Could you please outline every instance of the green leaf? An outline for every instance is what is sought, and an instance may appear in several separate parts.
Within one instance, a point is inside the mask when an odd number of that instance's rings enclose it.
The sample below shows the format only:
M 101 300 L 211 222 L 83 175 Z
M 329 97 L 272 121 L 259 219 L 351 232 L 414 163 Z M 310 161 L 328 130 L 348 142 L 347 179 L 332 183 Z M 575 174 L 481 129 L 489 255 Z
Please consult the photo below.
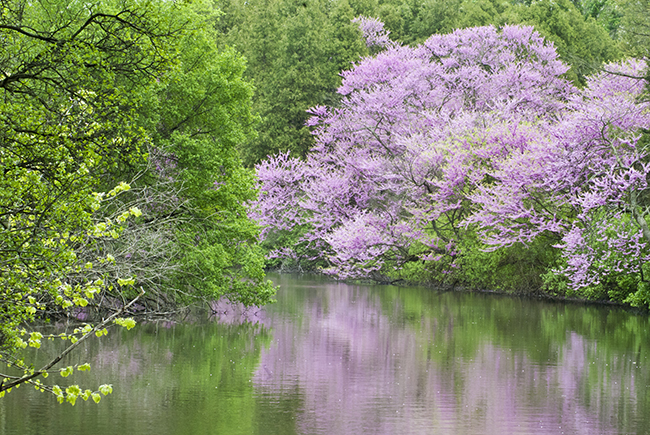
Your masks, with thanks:
M 89 302 L 88 301 L 87 299 L 79 297 L 75 297 L 73 300 L 75 305 L 83 307 L 87 306 Z
M 71 385 L 66 388 L 65 393 L 66 391 L 66 401 L 70 403 L 73 407 L 75 403 L 77 398 L 82 394 L 81 390 L 78 385 Z
M 136 326 L 136 321 L 132 318 L 116 318 L 114 321 L 115 324 L 125 327 L 129 330 Z
M 112 393 L 112 385 L 110 384 L 106 384 L 99 386 L 99 392 L 106 396 L 107 395 Z
M 135 278 L 125 279 L 118 278 L 117 283 L 121 286 L 131 286 L 135 284 Z

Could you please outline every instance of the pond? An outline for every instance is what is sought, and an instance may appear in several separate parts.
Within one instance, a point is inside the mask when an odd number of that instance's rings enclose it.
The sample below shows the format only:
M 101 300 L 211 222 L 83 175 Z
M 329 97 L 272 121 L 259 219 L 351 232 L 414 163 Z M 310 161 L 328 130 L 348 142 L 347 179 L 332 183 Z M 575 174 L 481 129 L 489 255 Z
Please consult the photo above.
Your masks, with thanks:
M 89 361 L 93 370 L 75 374 L 73 381 L 92 388 L 110 381 L 115 391 L 97 404 L 78 401 L 74 407 L 57 404 L 54 398 L 25 386 L 0 399 L 0 435 L 75 434 L 113 435 L 120 432 L 133 435 L 246 434 L 329 434 L 608 434 L 647 433 L 650 429 L 649 317 L 606 307 L 551 302 L 487 294 L 436 291 L 419 287 L 351 285 L 308 276 L 270 275 L 280 287 L 277 303 L 241 317 L 225 311 L 218 322 L 212 317 L 183 323 L 161 322 L 141 324 L 131 331 L 115 329 L 107 336 L 84 343 L 65 365 Z

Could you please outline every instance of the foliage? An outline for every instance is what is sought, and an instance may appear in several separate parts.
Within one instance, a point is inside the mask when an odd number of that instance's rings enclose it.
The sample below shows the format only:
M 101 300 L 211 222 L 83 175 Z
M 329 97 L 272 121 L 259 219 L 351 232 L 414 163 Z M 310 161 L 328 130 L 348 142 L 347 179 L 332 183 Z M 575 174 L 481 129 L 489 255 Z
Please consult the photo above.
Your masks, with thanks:
M 595 19 L 610 35 L 614 39 L 618 39 L 621 21 L 623 13 L 620 2 L 612 0 L 572 0 L 572 2 L 576 7 L 585 17 Z
M 339 72 L 349 67 L 353 61 L 366 52 L 358 35 L 358 29 L 350 20 L 356 16 L 346 0 L 333 2 L 322 0 L 255 0 L 243 2 L 231 0 L 220 5 L 226 14 L 220 29 L 225 35 L 223 39 L 234 46 L 246 56 L 248 63 L 246 76 L 252 80 L 256 88 L 253 111 L 261 116 L 258 136 L 248 141 L 242 150 L 244 162 L 251 165 L 280 150 L 289 150 L 296 155 L 304 155 L 313 144 L 313 139 L 305 123 L 308 117 L 305 110 L 314 105 L 335 103 L 336 89 L 340 84 Z
M 3 92 L 0 114 L 0 267 L 0 357 L 23 374 L 5 374 L 0 392 L 29 381 L 74 404 L 74 397 L 98 399 L 97 391 L 86 392 L 73 385 L 67 392 L 42 385 L 35 377 L 47 375 L 53 365 L 37 371 L 15 353 L 26 346 L 40 346 L 39 332 L 28 332 L 24 326 L 38 318 L 47 320 L 54 315 L 72 315 L 74 310 L 123 310 L 136 295 L 135 284 L 154 287 L 149 298 L 140 300 L 144 306 L 169 301 L 186 303 L 199 295 L 215 298 L 225 295 L 249 305 L 269 302 L 274 290 L 264 279 L 262 258 L 256 245 L 257 227 L 246 218 L 244 202 L 255 197 L 253 175 L 242 168 L 233 148 L 249 134 L 251 86 L 242 81 L 244 62 L 231 50 L 217 51 L 208 35 L 196 29 L 204 26 L 202 5 L 157 1 L 108 0 L 96 3 L 2 1 L 0 29 L 5 48 L 0 55 L 0 87 Z M 148 264 L 141 251 L 128 251 L 127 243 L 146 233 L 150 236 L 162 228 L 174 237 L 173 251 L 180 254 L 171 268 L 159 270 L 154 278 L 145 274 L 161 263 Z M 178 291 L 194 290 L 186 300 L 165 294 L 155 284 L 172 281 L 184 283 Z M 103 330 L 87 325 L 70 338 L 74 341 Z M 162 231 L 156 240 L 170 247 Z M 155 162 L 161 155 L 175 161 Z M 133 188 L 121 180 L 133 178 Z M 147 194 L 155 190 L 154 202 Z M 173 218 L 182 211 L 182 221 Z
M 106 326 L 114 322 L 129 329 L 136 323 L 132 320 L 119 317 L 138 299 L 136 298 L 96 326 L 87 324 L 71 333 L 46 336 L 37 331 L 28 331 L 24 326 L 40 317 L 50 317 L 58 310 L 66 312 L 88 306 L 99 295 L 108 289 L 111 281 L 115 281 L 121 286 L 131 286 L 134 280 L 122 278 L 118 275 L 104 275 L 100 278 L 91 279 L 93 263 L 79 261 L 75 253 L 77 244 L 90 245 L 118 237 L 126 220 L 142 213 L 135 208 L 125 212 L 115 221 L 94 221 L 85 229 L 86 233 L 79 233 L 63 237 L 59 234 L 42 241 L 45 254 L 51 248 L 58 263 L 48 265 L 47 269 L 40 271 L 36 262 L 4 269 L 9 273 L 3 274 L 3 283 L 7 286 L 2 293 L 2 316 L 0 320 L 0 359 L 13 370 L 9 373 L 0 373 L 0 397 L 24 383 L 32 383 L 37 390 L 54 394 L 60 403 L 67 402 L 74 405 L 77 398 L 92 399 L 96 404 L 101 400 L 100 392 L 106 396 L 112 389 L 107 385 L 100 386 L 98 391 L 82 390 L 75 384 L 67 386 L 64 390 L 57 384 L 46 385 L 38 377 L 47 378 L 50 373 L 60 372 L 64 378 L 72 374 L 74 367 L 70 366 L 63 370 L 54 367 L 81 342 L 94 335 L 100 336 L 107 333 Z M 28 347 L 40 349 L 43 338 L 69 340 L 72 344 L 38 371 L 15 352 Z M 101 203 L 110 200 L 130 188 L 122 183 L 106 195 L 93 194 L 90 209 L 98 209 Z M 75 368 L 82 371 L 91 369 L 85 364 Z M 107 258 L 97 258 L 100 263 Z M 32 280 L 39 279 L 35 284 Z
M 142 132 L 132 127 L 133 111 L 137 104 L 132 93 L 151 81 L 150 77 L 170 63 L 159 51 L 174 34 L 162 18 L 148 19 L 155 5 L 149 2 L 137 8 L 127 2 L 107 3 L 105 7 L 74 4 L 66 7 L 64 3 L 8 1 L 3 4 L 0 27 L 5 45 L 0 61 L 3 77 L 0 83 L 2 91 L 0 158 L 4 169 L 0 178 L 0 214 L 2 222 L 0 229 L 0 284 L 2 288 L 2 347 L 14 347 L 13 326 L 34 316 L 38 300 L 50 294 L 57 305 L 66 305 L 85 289 L 94 294 L 96 285 L 85 280 L 71 281 L 69 277 L 82 271 L 85 266 L 77 261 L 76 250 L 96 238 L 117 236 L 117 229 L 112 222 L 95 221 L 92 214 L 100 205 L 103 195 L 93 193 L 102 175 L 120 164 L 141 158 Z M 108 194 L 109 199 L 129 187 L 121 184 Z
M 602 63 L 619 59 L 620 54 L 610 34 L 616 35 L 620 13 L 616 11 L 615 6 L 608 3 L 585 2 L 577 5 L 568 0 L 552 1 L 499 2 L 491 0 L 470 1 L 462 0 L 447 1 L 437 0 L 428 0 L 421 3 L 395 0 L 384 2 L 380 5 L 358 10 L 356 13 L 377 16 L 384 21 L 393 38 L 406 44 L 414 45 L 423 42 L 433 34 L 442 34 L 465 28 L 489 25 L 501 26 L 506 25 L 531 25 L 546 39 L 554 43 L 561 59 L 571 66 L 567 76 L 570 80 L 582 83 L 584 76 L 592 72 Z
M 272 299 L 274 289 L 269 281 L 264 279 L 263 257 L 257 245 L 258 227 L 247 218 L 245 203 L 257 196 L 252 171 L 243 168 L 236 148 L 251 137 L 255 119 L 251 112 L 252 85 L 243 80 L 245 62 L 232 48 L 217 46 L 211 25 L 218 14 L 209 3 L 194 2 L 184 15 L 192 25 L 177 42 L 179 54 L 176 66 L 167 70 L 148 94 L 138 121 L 149 134 L 151 141 L 149 157 L 146 165 L 140 166 L 130 202 L 139 205 L 145 214 L 144 229 L 140 223 L 131 226 L 122 238 L 108 248 L 121 265 L 137 264 L 138 284 L 147 285 L 149 298 L 156 307 L 174 306 L 178 302 L 188 303 L 200 299 L 212 300 L 225 297 L 251 305 L 263 305 Z
M 625 50 L 628 55 L 639 57 L 647 57 L 650 52 L 650 2 L 647 0 L 639 0 L 637 1 L 623 0 L 619 2 L 622 15 L 619 33 L 620 37 L 624 44 Z
M 618 75 L 602 73 L 588 79 L 586 89 L 579 90 L 563 77 L 568 67 L 558 60 L 557 51 L 529 27 L 505 27 L 500 32 L 492 27 L 472 28 L 432 37 L 416 48 L 394 45 L 343 73 L 341 108 L 316 107 L 312 111 L 317 143 L 304 164 L 283 154 L 258 166 L 261 192 L 256 211 L 259 222 L 267 227 L 264 234 L 295 229 L 301 241 L 331 265 L 328 271 L 342 277 L 374 276 L 382 281 L 402 268 L 413 274 L 413 267 L 406 264 L 419 262 L 437 281 L 509 288 L 527 281 L 527 287 L 539 287 L 545 270 L 567 278 L 571 290 L 590 297 L 584 289 L 598 277 L 619 273 L 638 277 L 647 258 L 646 194 L 647 150 L 638 145 L 639 130 L 648 124 L 648 106 L 638 101 L 644 83 L 629 77 L 640 76 L 646 65 L 639 61 L 607 67 Z M 609 296 L 632 301 L 630 291 Z M 490 263 L 496 267 L 483 278 L 477 279 Z M 285 255 L 293 246 L 280 246 L 277 252 Z M 517 274 L 521 281 L 509 279 L 508 270 Z
M 72 334 L 63 333 L 56 335 L 45 336 L 39 332 L 31 332 L 28 343 L 17 337 L 18 346 L 24 349 L 29 346 L 37 349 L 41 347 L 41 340 L 45 338 L 52 340 L 57 339 L 70 340 L 71 344 L 40 369 L 36 370 L 31 366 L 26 364 L 23 359 L 18 359 L 3 357 L 9 367 L 22 370 L 22 375 L 14 376 L 7 374 L 0 374 L 3 379 L 0 385 L 0 398 L 4 397 L 7 392 L 11 392 L 13 388 L 17 388 L 26 383 L 32 384 L 39 391 L 43 392 L 47 391 L 56 396 L 59 403 L 67 402 L 74 406 L 77 399 L 81 398 L 85 401 L 92 398 L 93 402 L 99 403 L 102 395 L 106 396 L 112 392 L 112 385 L 100 385 L 96 391 L 88 390 L 83 390 L 76 384 L 67 386 L 64 391 L 58 384 L 46 385 L 39 378 L 47 378 L 50 373 L 57 373 L 62 377 L 66 378 L 74 373 L 75 369 L 79 371 L 87 371 L 91 369 L 90 364 L 86 363 L 57 369 L 52 368 L 63 359 L 85 340 L 94 335 L 100 337 L 108 333 L 106 327 L 113 323 L 130 329 L 135 326 L 135 321 L 131 318 L 117 317 L 127 310 L 137 301 L 138 296 L 129 303 L 94 327 L 88 324 L 74 330 Z M 18 333 L 22 335 L 28 334 L 24 329 Z M 139 296 L 145 293 L 142 291 Z
M 610 37 L 607 29 L 597 23 L 593 18 L 585 18 L 575 6 L 568 0 L 542 0 L 533 2 L 527 7 L 520 5 L 507 14 L 507 22 L 514 24 L 533 25 L 538 32 L 547 40 L 553 42 L 561 58 L 572 67 L 565 76 L 577 84 L 584 85 L 584 80 L 586 76 L 594 72 L 604 63 L 620 59 L 620 52 Z

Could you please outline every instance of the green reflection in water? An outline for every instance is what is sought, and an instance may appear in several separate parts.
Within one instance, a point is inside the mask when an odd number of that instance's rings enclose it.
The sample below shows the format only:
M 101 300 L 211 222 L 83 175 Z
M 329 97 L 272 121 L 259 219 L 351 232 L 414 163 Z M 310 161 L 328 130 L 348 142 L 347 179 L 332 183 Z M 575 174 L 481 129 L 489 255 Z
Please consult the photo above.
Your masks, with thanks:
M 124 433 L 136 435 L 145 434 L 247 434 L 255 432 L 255 400 L 253 396 L 252 374 L 258 365 L 261 349 L 269 344 L 270 336 L 267 329 L 259 324 L 224 325 L 213 322 L 183 324 L 160 323 L 139 325 L 132 331 L 114 329 L 109 336 L 90 341 L 65 364 L 74 364 L 89 360 L 93 369 L 88 373 L 75 373 L 74 381 L 84 385 L 95 386 L 108 380 L 113 383 L 115 393 L 104 398 L 99 405 L 78 401 L 75 407 L 59 405 L 46 395 L 37 393 L 25 387 L 8 395 L 0 404 L 0 434 L 107 434 Z

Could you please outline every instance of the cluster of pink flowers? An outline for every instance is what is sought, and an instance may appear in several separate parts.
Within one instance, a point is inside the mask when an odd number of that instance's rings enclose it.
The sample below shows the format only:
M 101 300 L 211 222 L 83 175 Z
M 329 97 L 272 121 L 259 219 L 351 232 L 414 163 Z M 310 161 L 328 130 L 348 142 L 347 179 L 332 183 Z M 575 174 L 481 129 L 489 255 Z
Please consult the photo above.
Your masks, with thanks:
M 553 45 L 544 41 L 531 27 L 506 26 L 502 29 L 483 27 L 459 30 L 447 35 L 434 35 L 418 47 L 384 44 L 385 49 L 342 73 L 341 102 L 338 107 L 316 107 L 311 110 L 316 145 L 304 162 L 286 155 L 275 156 L 258 166 L 261 195 L 254 207 L 257 221 L 264 225 L 266 236 L 280 230 L 299 232 L 299 243 L 291 247 L 310 250 L 331 265 L 330 271 L 342 277 L 360 276 L 385 267 L 395 267 L 407 260 L 437 261 L 457 254 L 459 240 L 471 230 L 489 250 L 520 243 L 527 244 L 541 236 L 554 238 L 565 262 L 555 272 L 566 276 L 572 289 L 594 283 L 600 273 L 637 272 L 648 257 L 644 232 L 649 152 L 639 144 L 640 130 L 650 125 L 650 106 L 638 98 L 644 91 L 644 81 L 634 78 L 644 76 L 645 62 L 633 60 L 605 67 L 609 70 L 588 78 L 586 87 L 580 90 L 562 77 L 569 68 L 559 60 Z M 382 29 L 373 20 L 359 20 L 363 28 Z

